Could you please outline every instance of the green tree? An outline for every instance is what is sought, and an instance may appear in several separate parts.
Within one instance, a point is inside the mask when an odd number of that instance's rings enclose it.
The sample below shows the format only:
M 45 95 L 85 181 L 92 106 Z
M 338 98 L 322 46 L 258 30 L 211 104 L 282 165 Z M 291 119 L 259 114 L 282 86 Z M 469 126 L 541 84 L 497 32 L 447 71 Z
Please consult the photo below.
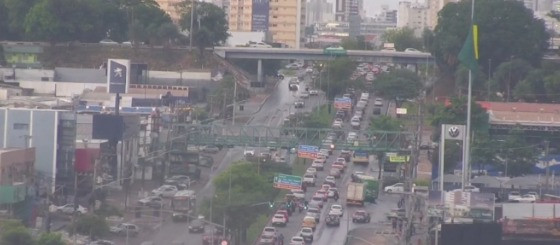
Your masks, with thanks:
M 42 233 L 37 241 L 37 245 L 65 245 L 64 241 L 62 239 L 61 234 L 57 233 Z
M 1 240 L 0 244 L 5 245 L 35 245 L 32 237 L 28 230 L 21 222 L 17 221 L 3 221 L 1 225 L 2 234 L 0 235 Z
M 414 29 L 407 27 L 402 28 L 389 30 L 384 33 L 382 37 L 383 41 L 387 43 L 394 43 L 396 51 L 403 51 L 408 48 L 412 48 L 420 50 L 423 48 L 423 39 L 415 37 Z
M 453 97 L 451 101 L 450 105 L 437 105 L 431 119 L 431 125 L 437 129 L 441 128 L 441 124 L 465 124 L 467 115 L 467 101 L 466 97 Z M 473 101 L 471 107 L 472 111 L 471 114 L 471 128 L 474 133 L 481 134 L 487 134 L 489 126 L 488 115 L 485 110 L 478 104 Z M 439 140 L 439 130 L 436 130 L 434 140 Z
M 218 175 L 213 182 L 216 190 L 216 193 L 212 202 L 212 207 L 214 221 L 218 223 L 222 221 L 224 215 L 226 214 L 227 226 L 244 234 L 251 223 L 255 221 L 260 214 L 268 210 L 268 202 L 273 200 L 279 191 L 273 187 L 271 182 L 274 172 L 270 171 L 264 171 L 264 167 L 257 164 L 241 161 L 230 166 L 228 170 Z M 205 209 L 205 215 L 209 215 L 209 210 Z
M 193 45 L 199 48 L 200 57 L 203 57 L 204 48 L 221 45 L 226 41 L 229 36 L 228 31 L 228 25 L 224 10 L 214 4 L 203 2 L 198 2 L 195 7 L 194 16 L 193 30 L 190 30 L 191 26 L 191 11 L 188 11 L 183 14 L 179 22 L 183 30 L 189 30 L 190 35 L 193 37 Z
M 372 45 L 368 42 L 366 41 L 364 36 L 357 36 L 354 38 L 349 37 L 342 39 L 341 43 L 341 47 L 342 47 L 347 50 L 369 50 L 373 49 Z
M 370 122 L 369 129 L 375 131 L 400 131 L 404 128 L 403 122 L 395 118 L 393 118 L 389 116 L 382 116 L 380 117 L 372 118 Z
M 334 60 L 327 63 L 323 66 L 323 70 L 321 74 L 321 79 L 317 79 L 314 81 L 316 87 L 318 87 L 325 92 L 329 100 L 333 100 L 336 96 L 345 92 L 347 88 L 359 86 L 355 81 L 351 81 L 349 78 L 354 71 L 356 67 L 356 63 L 349 59 L 345 57 L 339 57 Z
M 329 128 L 332 120 L 332 116 L 333 115 L 328 112 L 328 106 L 330 105 L 323 105 L 323 106 L 316 108 L 314 108 L 312 113 L 307 117 L 303 118 L 303 127 L 312 128 Z
M 108 234 L 109 230 L 109 226 L 105 220 L 102 216 L 94 215 L 85 215 L 78 218 L 76 222 L 76 232 L 83 235 L 88 235 L 93 239 L 104 236 L 104 235 Z
M 547 96 L 548 97 L 550 101 L 558 102 L 558 99 L 557 99 L 560 94 L 560 72 L 555 72 L 545 78 L 544 79 L 544 86 Z
M 466 66 L 460 66 L 455 73 L 455 89 L 459 88 L 461 92 L 460 94 L 466 96 L 468 92 L 468 88 L 469 70 Z M 486 75 L 481 72 L 476 72 L 478 73 L 473 74 L 473 85 L 472 83 L 473 88 L 487 88 L 486 79 Z M 486 95 L 487 89 L 480 89 L 482 90 L 476 91 L 478 95 Z
M 536 151 L 535 146 L 532 146 L 523 135 L 523 132 L 520 130 L 512 130 L 507 137 L 499 146 L 498 154 L 501 159 L 503 163 L 502 168 L 505 174 L 505 170 L 507 164 L 507 176 L 518 176 L 530 173 L 537 159 L 538 155 L 538 151 Z
M 500 91 L 504 96 L 504 100 L 508 101 L 513 98 L 513 90 L 518 83 L 524 79 L 529 73 L 533 69 L 529 63 L 524 60 L 519 59 L 515 59 L 510 61 L 502 63 L 499 65 L 494 73 L 494 79 L 498 82 Z
M 495 165 L 496 161 L 497 143 L 488 136 L 490 135 L 478 134 L 473 140 L 473 146 L 471 149 L 471 163 L 473 167 L 473 171 L 485 169 L 486 166 L 491 165 Z
M 25 29 L 24 22 L 28 13 L 31 9 L 39 0 L 3 0 L 5 7 L 6 15 L 0 12 L 0 19 L 7 17 L 9 31 L 5 33 L 5 36 L 3 35 L 7 40 L 24 40 Z
M 545 88 L 545 78 L 546 72 L 541 69 L 535 69 L 530 71 L 524 79 L 516 84 L 513 93 L 515 98 L 521 100 L 528 102 L 543 102 L 547 101 L 546 95 L 548 91 Z
M 141 2 L 139 3 L 135 3 L 129 7 L 128 6 L 130 14 L 134 16 L 129 18 L 131 22 L 130 26 L 129 37 L 135 44 L 143 42 L 152 45 L 165 43 L 166 44 L 170 43 L 175 38 L 178 36 L 178 30 L 173 30 L 171 17 L 155 4 L 155 5 L 148 2 Z M 162 33 L 165 36 L 161 36 Z
M 404 100 L 414 98 L 419 95 L 422 88 L 422 83 L 421 85 L 420 79 L 414 72 L 404 69 L 398 69 L 379 75 L 377 79 L 373 82 L 375 87 L 378 94 L 384 98 L 390 100 L 395 100 L 399 107 L 401 101 Z
M 235 81 L 234 77 L 230 75 L 226 75 L 220 82 L 219 86 L 212 92 L 210 100 L 212 108 L 216 109 L 220 109 L 222 112 L 223 107 L 233 104 L 233 100 L 235 87 Z M 249 98 L 249 91 L 241 86 L 237 86 L 237 101 L 241 101 Z M 231 108 L 227 108 L 227 111 L 224 111 L 226 118 L 231 112 Z
M 489 59 L 494 64 L 500 64 L 512 57 L 524 59 L 536 66 L 540 61 L 548 46 L 549 35 L 546 30 L 543 21 L 534 17 L 533 12 L 525 7 L 522 2 L 503 0 L 475 1 L 476 21 L 479 27 L 479 63 L 484 72 L 488 67 Z M 447 4 L 438 14 L 438 23 L 434 31 L 434 39 L 430 46 L 430 51 L 434 56 L 438 65 L 443 72 L 453 74 L 459 62 L 457 56 L 464 43 L 469 31 L 471 11 L 471 1 L 461 1 Z

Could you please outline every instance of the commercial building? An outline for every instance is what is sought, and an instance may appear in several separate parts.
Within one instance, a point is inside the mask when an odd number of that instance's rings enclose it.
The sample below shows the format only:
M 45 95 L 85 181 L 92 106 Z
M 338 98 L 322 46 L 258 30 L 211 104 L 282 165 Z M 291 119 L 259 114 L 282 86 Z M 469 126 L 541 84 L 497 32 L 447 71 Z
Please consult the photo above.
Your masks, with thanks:
M 351 17 L 351 16 L 358 15 L 360 18 L 365 17 L 365 12 L 363 4 L 363 0 L 336 0 L 335 16 L 335 20 L 339 22 L 346 22 L 350 21 Z
M 2 148 L 0 151 L 0 205 L 13 204 L 23 201 L 27 194 L 31 193 L 34 185 L 35 173 L 34 169 L 35 157 L 35 148 Z
M 428 25 L 428 8 L 425 6 L 417 3 L 405 2 L 399 2 L 397 14 L 397 28 L 401 28 L 405 27 L 412 28 L 415 32 L 416 37 L 420 37 L 423 31 Z
M 35 150 L 35 160 L 34 169 L 37 174 L 37 179 L 39 186 L 46 187 L 53 190 L 55 185 L 59 186 L 73 183 L 74 169 L 73 161 L 74 157 L 74 149 L 76 134 L 76 116 L 72 111 L 58 110 L 33 109 L 21 108 L 0 108 L 0 148 L 24 148 L 33 147 Z
M 334 15 L 333 4 L 328 2 L 325 0 L 310 0 L 306 6 L 306 26 L 308 26 L 319 23 L 326 23 L 334 20 Z
M 244 1 L 246 0 L 231 0 L 229 4 L 230 4 L 228 19 L 229 29 L 231 31 L 239 32 L 243 31 L 250 32 L 252 29 L 252 12 L 253 0 Z

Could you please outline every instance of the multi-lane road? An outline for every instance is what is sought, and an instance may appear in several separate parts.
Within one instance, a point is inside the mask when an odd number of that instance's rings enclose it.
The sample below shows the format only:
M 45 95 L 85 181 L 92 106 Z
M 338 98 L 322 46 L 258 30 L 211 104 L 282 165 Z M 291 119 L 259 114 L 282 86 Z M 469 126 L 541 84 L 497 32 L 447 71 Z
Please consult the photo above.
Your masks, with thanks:
M 292 77 L 287 77 L 279 82 L 275 90 L 274 90 L 258 112 L 254 114 L 252 119 L 247 125 L 278 127 L 291 112 L 302 112 L 311 111 L 313 107 L 323 104 L 325 100 L 323 94 L 305 99 L 305 107 L 297 109 L 293 106 L 295 101 L 300 100 L 299 95 L 299 91 L 295 92 L 287 90 L 289 81 Z M 142 225 L 142 228 L 149 227 L 136 237 L 128 237 L 128 244 L 140 244 L 144 241 L 152 241 L 156 244 L 202 244 L 202 235 L 188 233 L 188 223 L 174 223 L 168 218 L 162 221 L 157 221 L 152 224 L 146 225 Z M 214 177 L 229 167 L 231 163 L 243 159 L 243 147 L 239 146 L 230 149 L 224 148 L 214 165 L 215 167 L 210 172 L 208 177 L 209 181 L 202 186 L 197 186 L 195 190 L 197 194 L 197 204 L 201 204 L 204 199 L 212 197 L 214 190 L 212 183 Z M 121 237 L 115 239 L 118 244 L 127 244 L 126 238 Z M 308 79 L 300 83 L 300 87 L 310 86 Z

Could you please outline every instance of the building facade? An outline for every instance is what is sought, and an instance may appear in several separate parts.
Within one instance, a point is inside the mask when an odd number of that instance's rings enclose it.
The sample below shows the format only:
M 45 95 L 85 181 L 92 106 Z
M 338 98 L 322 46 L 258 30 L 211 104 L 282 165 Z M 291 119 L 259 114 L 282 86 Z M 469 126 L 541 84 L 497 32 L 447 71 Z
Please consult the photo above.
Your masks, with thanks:
M 414 30 L 417 37 L 420 37 L 423 31 L 428 25 L 428 8 L 422 5 L 416 3 L 406 2 L 400 2 L 397 13 L 397 28 L 401 28 L 406 27 L 410 28 Z
M 310 0 L 306 5 L 306 26 L 308 26 L 319 23 L 326 23 L 334 20 L 334 15 L 333 4 L 328 2 L 325 0 Z
M 427 0 L 428 10 L 427 8 L 428 22 L 427 26 L 432 30 L 434 29 L 437 24 L 439 11 L 448 3 L 453 2 L 457 2 L 457 0 Z
M 305 0 L 280 0 L 276 1 L 270 1 L 269 24 L 269 31 L 273 42 L 284 44 L 292 48 L 300 48 L 305 28 Z
M 19 108 L 0 108 L 0 148 L 24 148 L 33 147 L 35 150 L 35 160 L 34 168 L 38 177 L 38 181 L 43 181 L 40 186 L 50 185 L 49 187 L 54 189 L 55 185 L 73 184 L 74 168 L 73 164 L 76 133 L 76 116 L 72 111 L 56 110 L 33 109 Z
M 230 0 L 229 5 L 230 5 L 229 10 L 228 25 L 229 23 L 229 31 L 233 31 L 240 32 L 242 31 L 249 32 L 252 30 L 252 12 L 253 0 Z
M 181 0 L 156 0 L 160 8 L 170 16 L 172 20 L 175 24 L 179 23 L 179 20 L 181 16 L 179 4 L 185 1 Z

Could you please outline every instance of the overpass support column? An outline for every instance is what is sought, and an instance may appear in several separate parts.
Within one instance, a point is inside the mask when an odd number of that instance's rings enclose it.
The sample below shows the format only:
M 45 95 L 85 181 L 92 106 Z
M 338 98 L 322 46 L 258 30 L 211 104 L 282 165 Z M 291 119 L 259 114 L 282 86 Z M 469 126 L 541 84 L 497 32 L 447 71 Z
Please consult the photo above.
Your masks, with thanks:
M 262 63 L 262 59 L 258 59 L 257 68 L 257 80 L 259 83 L 263 83 L 264 82 L 263 79 Z

